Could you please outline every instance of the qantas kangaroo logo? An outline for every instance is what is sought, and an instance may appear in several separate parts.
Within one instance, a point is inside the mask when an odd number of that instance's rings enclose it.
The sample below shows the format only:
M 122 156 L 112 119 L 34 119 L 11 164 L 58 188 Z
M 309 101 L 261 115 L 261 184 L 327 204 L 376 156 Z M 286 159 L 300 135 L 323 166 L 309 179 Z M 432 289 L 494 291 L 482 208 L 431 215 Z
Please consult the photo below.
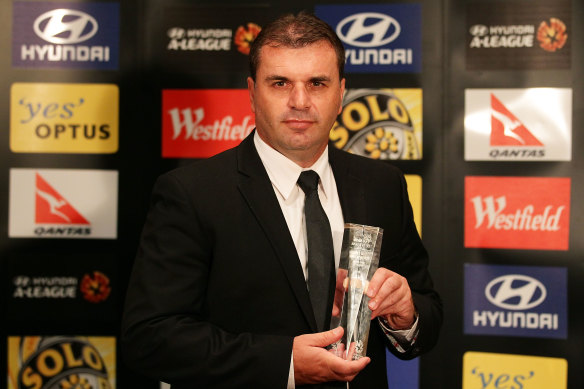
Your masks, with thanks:
M 491 95 L 491 110 L 492 108 L 491 124 L 492 128 L 490 142 L 490 146 L 543 146 L 543 144 L 534 136 L 531 133 L 492 93 Z
M 68 201 L 63 198 L 50 184 L 37 173 L 36 176 L 36 202 L 35 200 L 36 213 L 35 220 L 37 224 L 82 224 L 86 225 L 90 224 L 79 212 L 70 205 Z

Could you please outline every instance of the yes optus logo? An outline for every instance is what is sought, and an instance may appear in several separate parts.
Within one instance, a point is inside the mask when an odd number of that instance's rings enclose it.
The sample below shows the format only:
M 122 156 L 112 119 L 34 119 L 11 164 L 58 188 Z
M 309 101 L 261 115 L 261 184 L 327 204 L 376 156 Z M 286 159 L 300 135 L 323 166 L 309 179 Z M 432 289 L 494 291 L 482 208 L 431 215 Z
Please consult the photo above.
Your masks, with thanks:
M 522 355 L 488 353 L 469 351 L 464 354 L 463 361 L 463 389 L 567 389 L 567 360 L 559 358 L 552 358 Z
M 570 178 L 544 177 L 478 177 L 470 176 L 465 178 L 465 247 L 559 250 L 567 250 L 569 243 L 570 199 Z
M 113 153 L 118 150 L 119 130 L 119 91 L 117 85 L 109 84 L 71 84 L 49 83 L 13 83 L 11 89 L 10 147 L 13 152 L 58 153 Z

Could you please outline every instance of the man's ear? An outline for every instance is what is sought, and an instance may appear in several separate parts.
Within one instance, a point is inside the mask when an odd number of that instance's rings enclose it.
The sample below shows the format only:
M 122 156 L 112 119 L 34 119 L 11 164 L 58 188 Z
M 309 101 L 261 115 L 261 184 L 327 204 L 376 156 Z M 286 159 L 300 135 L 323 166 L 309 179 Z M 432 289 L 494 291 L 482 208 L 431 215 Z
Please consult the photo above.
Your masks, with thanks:
M 252 112 L 255 113 L 255 98 L 254 91 L 255 93 L 254 87 L 255 89 L 255 84 L 254 80 L 250 77 L 248 77 L 247 80 L 248 90 L 250 98 L 250 103 Z

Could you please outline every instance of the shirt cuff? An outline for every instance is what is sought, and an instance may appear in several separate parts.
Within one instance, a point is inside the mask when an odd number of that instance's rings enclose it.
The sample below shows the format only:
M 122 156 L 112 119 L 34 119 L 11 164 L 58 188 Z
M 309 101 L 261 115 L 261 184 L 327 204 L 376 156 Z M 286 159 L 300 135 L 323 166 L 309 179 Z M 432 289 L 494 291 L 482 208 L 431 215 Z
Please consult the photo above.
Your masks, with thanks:
M 418 325 L 418 320 L 419 316 L 417 311 L 415 315 L 415 319 L 410 329 L 400 330 L 395 330 L 390 328 L 389 324 L 386 319 L 378 316 L 378 322 L 381 328 L 390 341 L 397 351 L 401 353 L 405 353 L 409 348 L 415 344 L 419 332 Z
M 288 378 L 287 389 L 295 389 L 294 369 L 293 360 L 293 351 L 291 354 L 290 365 L 289 374 Z

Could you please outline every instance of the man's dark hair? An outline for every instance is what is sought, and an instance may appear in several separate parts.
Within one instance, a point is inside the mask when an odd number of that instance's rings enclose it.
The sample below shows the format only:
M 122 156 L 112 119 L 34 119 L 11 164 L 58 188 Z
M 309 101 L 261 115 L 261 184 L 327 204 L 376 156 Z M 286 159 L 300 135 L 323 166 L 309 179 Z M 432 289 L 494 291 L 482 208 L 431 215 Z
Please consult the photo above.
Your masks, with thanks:
M 261 48 L 267 45 L 276 47 L 301 48 L 320 41 L 330 42 L 336 53 L 340 80 L 344 77 L 345 52 L 342 43 L 332 28 L 325 22 L 313 15 L 303 11 L 296 15 L 290 14 L 285 15 L 270 23 L 262 29 L 252 44 L 250 49 L 249 60 L 250 74 L 254 82 L 261 55 Z

